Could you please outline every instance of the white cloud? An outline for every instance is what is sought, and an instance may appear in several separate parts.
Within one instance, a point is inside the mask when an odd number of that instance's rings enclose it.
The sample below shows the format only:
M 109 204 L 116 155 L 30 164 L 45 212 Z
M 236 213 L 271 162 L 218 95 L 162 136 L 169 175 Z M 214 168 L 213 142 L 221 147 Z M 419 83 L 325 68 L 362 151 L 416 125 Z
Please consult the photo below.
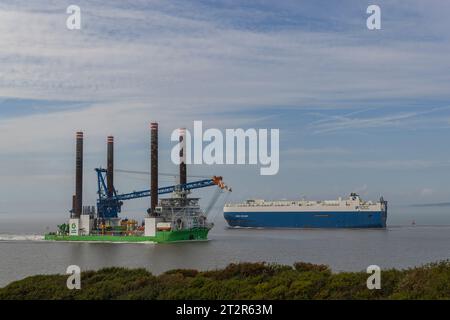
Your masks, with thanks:
M 237 120 L 233 115 L 225 114 L 218 117 L 214 114 L 205 114 L 191 111 L 187 109 L 174 108 L 171 104 L 165 103 L 155 104 L 111 102 L 107 103 L 95 103 L 91 107 L 78 110 L 71 110 L 52 113 L 30 115 L 23 117 L 16 117 L 0 120 L 0 153 L 5 155 L 15 153 L 21 154 L 25 152 L 36 153 L 46 153 L 62 152 L 71 153 L 73 138 L 76 131 L 84 131 L 88 142 L 85 146 L 90 153 L 102 149 L 107 135 L 115 135 L 121 143 L 127 144 L 145 141 L 150 121 L 158 121 L 162 132 L 160 141 L 170 143 L 170 132 L 176 128 L 193 126 L 193 120 L 204 120 L 205 128 L 214 127 L 223 127 L 228 125 L 246 127 L 267 119 L 267 117 L 241 116 Z
M 400 98 L 406 95 L 417 97 L 447 95 L 447 86 L 440 75 L 443 69 L 450 66 L 447 56 L 450 46 L 439 43 L 428 43 L 426 47 L 402 41 L 389 46 L 368 42 L 363 34 L 311 32 L 299 28 L 265 32 L 235 28 L 231 21 L 228 25 L 216 15 L 201 15 L 195 5 L 186 6 L 187 14 L 166 13 L 171 6 L 158 1 L 142 10 L 127 8 L 131 3 L 119 7 L 119 2 L 84 4 L 82 8 L 84 25 L 82 31 L 68 31 L 65 27 L 65 11 L 55 4 L 49 5 L 47 12 L 40 6 L 23 2 L 27 11 L 11 4 L 0 8 L 0 70 L 0 95 L 27 98 L 90 100 L 131 101 L 160 103 L 166 101 L 178 106 L 187 105 L 191 108 L 215 109 L 246 108 L 280 105 L 337 105 L 356 99 Z

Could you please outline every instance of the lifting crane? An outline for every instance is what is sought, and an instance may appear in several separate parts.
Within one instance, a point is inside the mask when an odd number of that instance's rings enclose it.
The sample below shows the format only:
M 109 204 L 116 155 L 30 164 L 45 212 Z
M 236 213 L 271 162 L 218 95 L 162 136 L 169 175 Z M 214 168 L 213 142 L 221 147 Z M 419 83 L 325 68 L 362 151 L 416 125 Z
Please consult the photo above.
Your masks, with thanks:
M 108 196 L 106 177 L 107 170 L 102 168 L 96 168 L 95 170 L 97 174 L 98 192 L 97 207 L 98 217 L 106 219 L 113 218 L 117 218 L 123 204 L 123 201 L 147 197 L 151 196 L 151 190 L 136 191 L 119 195 L 114 187 L 112 196 Z M 166 194 L 178 191 L 187 191 L 217 185 L 221 190 L 231 191 L 231 188 L 225 185 L 221 176 L 214 176 L 210 179 L 205 179 L 187 183 L 158 188 L 158 194 Z

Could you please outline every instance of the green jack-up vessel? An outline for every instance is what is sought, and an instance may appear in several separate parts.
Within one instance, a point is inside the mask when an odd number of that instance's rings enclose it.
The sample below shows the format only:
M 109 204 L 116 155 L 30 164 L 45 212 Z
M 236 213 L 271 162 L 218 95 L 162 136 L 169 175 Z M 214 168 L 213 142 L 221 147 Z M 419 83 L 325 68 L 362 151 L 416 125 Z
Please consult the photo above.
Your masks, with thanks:
M 165 199 L 161 199 L 158 207 L 159 215 L 154 217 L 149 216 L 144 219 L 144 225 L 138 226 L 137 221 L 125 219 L 106 219 L 108 220 L 97 219 L 91 215 L 86 207 L 80 218 L 71 218 L 68 224 L 63 224 L 58 227 L 58 232 L 45 234 L 45 240 L 66 241 L 101 242 L 162 243 L 184 241 L 207 240 L 208 233 L 214 224 L 207 222 L 206 216 L 198 204 L 198 198 L 189 198 L 184 196 L 184 192 L 176 192 L 173 197 Z
M 180 129 L 180 180 L 178 185 L 158 188 L 158 123 L 151 123 L 151 189 L 118 195 L 113 183 L 114 172 L 113 151 L 114 138 L 108 136 L 107 169 L 97 168 L 98 190 L 97 210 L 92 206 L 82 206 L 83 151 L 83 132 L 76 132 L 76 190 L 72 200 L 73 204 L 68 223 L 60 224 L 57 231 L 46 234 L 44 239 L 51 241 L 89 242 L 166 243 L 170 242 L 207 240 L 208 233 L 214 225 L 207 221 L 207 215 L 220 193 L 216 194 L 205 213 L 199 206 L 199 198 L 188 197 L 192 190 L 211 186 L 217 186 L 219 191 L 232 191 L 222 182 L 222 177 L 214 176 L 210 179 L 201 180 L 187 183 L 185 157 L 185 129 Z M 151 197 L 151 205 L 143 221 L 140 225 L 136 220 L 122 219 L 118 217 L 124 201 L 146 197 Z M 157 199 L 160 194 L 172 194 L 169 198 Z M 148 174 L 144 172 L 117 170 L 122 172 Z

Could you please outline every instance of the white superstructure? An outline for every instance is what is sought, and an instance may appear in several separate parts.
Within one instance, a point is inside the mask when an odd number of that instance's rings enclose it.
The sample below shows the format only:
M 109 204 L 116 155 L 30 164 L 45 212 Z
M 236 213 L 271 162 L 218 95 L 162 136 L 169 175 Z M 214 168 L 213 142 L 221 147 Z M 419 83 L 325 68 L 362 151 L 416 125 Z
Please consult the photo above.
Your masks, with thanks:
M 286 200 L 268 201 L 261 199 L 253 199 L 247 200 L 243 203 L 227 204 L 224 207 L 224 212 L 296 212 L 353 212 L 357 211 L 368 212 L 376 212 L 385 211 L 386 207 L 386 202 L 381 198 L 378 202 L 366 201 L 362 200 L 359 195 L 353 193 L 346 199 L 340 198 L 336 200 L 311 201 L 307 200 Z

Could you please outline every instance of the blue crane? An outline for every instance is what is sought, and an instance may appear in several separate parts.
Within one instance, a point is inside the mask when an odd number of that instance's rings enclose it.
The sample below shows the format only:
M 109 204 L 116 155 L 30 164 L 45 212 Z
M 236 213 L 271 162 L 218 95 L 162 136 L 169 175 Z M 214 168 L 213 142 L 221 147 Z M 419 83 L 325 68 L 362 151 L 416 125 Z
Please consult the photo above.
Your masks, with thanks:
M 97 210 L 99 218 L 116 218 L 121 211 L 123 201 L 147 197 L 150 197 L 150 190 L 136 191 L 130 193 L 118 194 L 115 188 L 114 188 L 112 197 L 109 197 L 107 191 L 106 176 L 107 170 L 102 168 L 96 168 L 98 183 L 98 191 Z M 221 176 L 213 176 L 211 179 L 207 179 L 181 184 L 170 186 L 162 187 L 158 189 L 158 194 L 167 194 L 176 191 L 185 191 L 217 185 L 219 188 L 231 191 L 223 182 Z

